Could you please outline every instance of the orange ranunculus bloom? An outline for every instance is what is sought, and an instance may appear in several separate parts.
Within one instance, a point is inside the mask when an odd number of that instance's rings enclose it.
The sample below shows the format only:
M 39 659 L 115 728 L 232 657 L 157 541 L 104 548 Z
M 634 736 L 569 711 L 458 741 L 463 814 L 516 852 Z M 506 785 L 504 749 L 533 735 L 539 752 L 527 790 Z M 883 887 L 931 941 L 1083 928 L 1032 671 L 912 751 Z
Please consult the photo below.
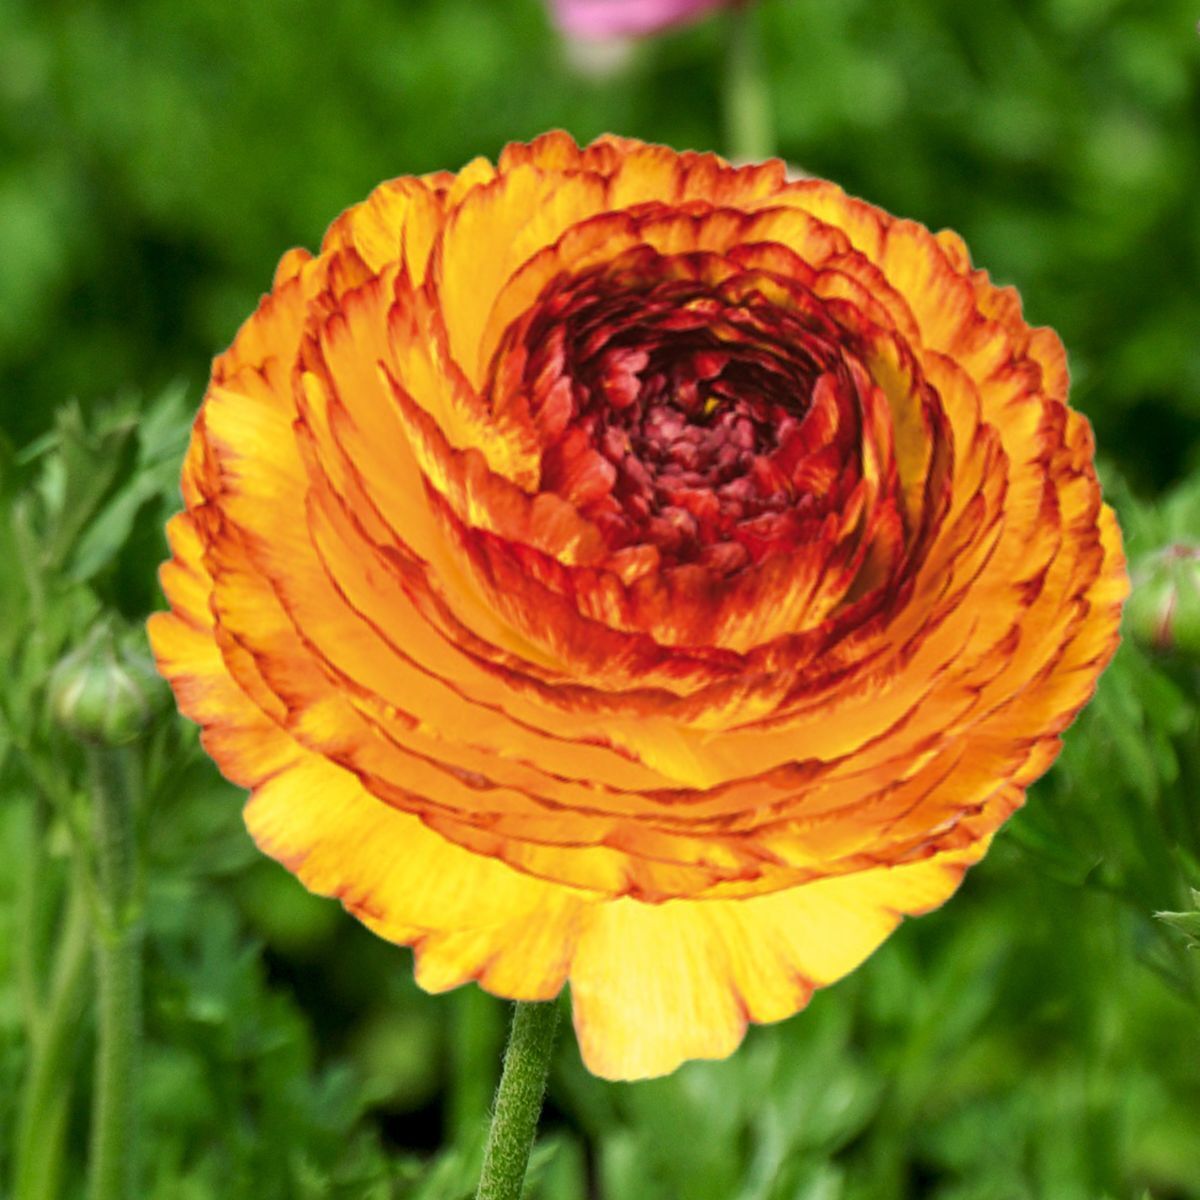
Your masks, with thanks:
M 1059 739 L 1114 650 L 1126 580 L 1118 528 L 1097 487 L 1088 422 L 1068 407 L 1065 354 L 1054 332 L 1025 325 L 1016 293 L 972 269 L 962 240 L 892 217 L 822 181 L 786 182 L 781 162 L 735 169 L 717 158 L 607 137 L 582 150 L 558 132 L 451 173 L 389 181 L 333 223 L 318 255 L 285 254 L 271 291 L 215 366 L 187 457 L 163 583 L 173 611 L 151 619 L 159 665 L 225 775 L 252 791 L 245 820 L 261 848 L 391 941 L 413 945 L 419 984 L 435 992 L 473 980 L 500 996 L 545 1000 L 570 982 L 581 1052 L 594 1073 L 619 1079 L 664 1074 L 685 1059 L 728 1055 L 750 1022 L 783 1019 L 864 959 L 901 919 L 941 905 L 1059 751 Z

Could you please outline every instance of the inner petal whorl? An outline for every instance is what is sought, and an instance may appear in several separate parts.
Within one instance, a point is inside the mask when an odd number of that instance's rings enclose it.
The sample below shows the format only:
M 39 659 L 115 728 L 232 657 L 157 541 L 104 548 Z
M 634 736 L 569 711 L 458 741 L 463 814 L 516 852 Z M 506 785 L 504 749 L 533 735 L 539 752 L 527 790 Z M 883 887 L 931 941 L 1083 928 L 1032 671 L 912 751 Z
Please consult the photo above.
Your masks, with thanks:
M 815 537 L 829 512 L 840 509 L 860 481 L 861 414 L 844 333 L 802 285 L 700 254 L 657 261 L 653 272 L 639 271 L 637 260 L 553 281 L 527 316 L 510 331 L 500 355 L 519 353 L 523 364 L 519 386 L 542 445 L 541 489 L 564 496 L 599 529 L 613 554 L 637 546 L 655 546 L 664 567 L 697 563 L 724 578 Z

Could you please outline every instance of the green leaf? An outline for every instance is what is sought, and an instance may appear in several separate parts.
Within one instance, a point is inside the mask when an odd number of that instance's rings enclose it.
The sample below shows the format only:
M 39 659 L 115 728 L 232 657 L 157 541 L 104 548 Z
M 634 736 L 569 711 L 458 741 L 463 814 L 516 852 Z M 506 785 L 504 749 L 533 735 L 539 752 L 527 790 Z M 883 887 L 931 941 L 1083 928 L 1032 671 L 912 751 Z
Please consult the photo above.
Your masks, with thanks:
M 56 416 L 54 452 L 46 463 L 43 492 L 49 507 L 46 545 L 42 558 L 43 569 L 49 576 L 61 571 L 73 552 L 79 538 L 119 483 L 131 475 L 136 461 L 136 417 L 128 404 L 103 414 L 90 429 L 77 403 L 64 405 Z
M 1155 918 L 1183 934 L 1187 940 L 1190 948 L 1200 949 L 1200 890 L 1191 889 L 1191 898 L 1195 906 L 1193 910 L 1182 912 L 1161 911 L 1154 913 Z

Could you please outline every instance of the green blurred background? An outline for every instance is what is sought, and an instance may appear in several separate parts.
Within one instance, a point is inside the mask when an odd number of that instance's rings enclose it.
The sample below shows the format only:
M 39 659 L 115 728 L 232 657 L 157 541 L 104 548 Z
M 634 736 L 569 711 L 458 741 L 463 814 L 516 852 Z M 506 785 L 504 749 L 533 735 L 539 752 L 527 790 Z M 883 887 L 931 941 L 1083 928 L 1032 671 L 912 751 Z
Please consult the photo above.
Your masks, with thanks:
M 315 247 L 330 219 L 385 177 L 452 167 L 557 125 L 584 141 L 607 130 L 697 149 L 721 149 L 722 18 L 637 45 L 622 69 L 602 77 L 579 71 L 537 0 L 344 0 L 336 5 L 218 0 L 0 0 L 0 420 L 9 468 L 0 503 L 30 488 L 60 517 L 66 501 L 54 490 L 55 410 L 75 398 L 93 451 L 132 413 L 122 473 L 104 483 L 91 533 L 55 569 L 65 582 L 47 597 L 13 592 L 0 647 L 16 664 L 35 633 L 45 655 L 69 643 L 96 603 L 138 619 L 160 602 L 153 579 L 183 440 L 213 353 L 227 345 L 290 245 Z M 730 1063 L 691 1065 L 664 1082 L 608 1086 L 585 1075 L 569 1036 L 560 1045 L 532 1191 L 548 1200 L 843 1200 L 931 1196 L 943 1200 L 1079 1200 L 1200 1197 L 1200 980 L 1183 938 L 1151 914 L 1189 906 L 1188 885 L 1200 886 L 1200 738 L 1196 662 L 1125 646 L 1052 773 L 951 906 L 903 929 L 866 967 L 782 1027 L 755 1031 Z M 760 18 L 780 155 L 898 214 L 958 230 L 997 281 L 1019 285 L 1030 321 L 1057 327 L 1070 351 L 1075 402 L 1094 422 L 1107 478 L 1136 558 L 1200 533 L 1200 45 L 1191 1 L 762 0 Z M 239 797 L 198 753 L 190 730 L 160 732 L 145 815 L 149 895 L 145 1195 L 164 1198 L 469 1196 L 506 1016 L 503 1005 L 474 991 L 429 999 L 411 985 L 409 953 L 386 946 L 254 853 L 238 822 Z M 12 960 L 26 920 L 12 872 L 0 869 L 0 1129 L 11 1120 L 27 1056 Z M 18 753 L 0 761 L 0 850 L 15 863 L 35 834 L 65 889 L 67 851 L 59 819 L 29 825 L 38 790 Z M 65 1113 L 63 1196 L 81 1196 L 89 1074 L 85 1019 Z M 37 664 L 10 673 L 9 726 L 38 706 Z M 27 752 L 49 754 L 54 741 L 31 716 Z M 58 920 L 52 885 L 42 931 L 52 945 Z

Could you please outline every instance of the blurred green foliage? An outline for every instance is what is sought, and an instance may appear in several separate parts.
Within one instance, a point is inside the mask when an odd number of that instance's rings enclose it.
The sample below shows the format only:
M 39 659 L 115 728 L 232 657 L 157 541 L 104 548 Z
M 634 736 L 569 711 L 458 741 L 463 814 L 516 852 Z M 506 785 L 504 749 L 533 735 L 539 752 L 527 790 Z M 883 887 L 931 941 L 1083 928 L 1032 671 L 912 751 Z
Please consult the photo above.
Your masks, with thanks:
M 84 806 L 77 760 L 45 718 L 45 673 L 101 610 L 139 619 L 159 602 L 153 580 L 186 433 L 212 352 L 228 343 L 289 244 L 315 245 L 330 218 L 385 176 L 452 166 L 557 125 L 585 140 L 607 129 L 701 149 L 719 146 L 720 20 L 642 45 L 616 76 L 577 75 L 536 0 L 352 0 L 319 8 L 282 0 L 235 6 L 227 0 L 0 0 L 0 662 L 0 851 L 0 1034 L 0 1194 L 11 1180 L 21 1086 L 37 1048 L 37 998 L 67 979 L 62 1005 L 76 1017 L 55 1096 L 63 1197 L 82 1196 L 91 1033 L 86 958 L 56 975 L 70 949 L 73 828 Z M 541 1200 L 902 1200 L 1111 1200 L 1200 1198 L 1200 983 L 1187 922 L 1155 922 L 1154 912 L 1195 914 L 1190 887 L 1200 884 L 1200 723 L 1196 664 L 1126 644 L 1067 743 L 1063 758 L 948 908 L 903 928 L 865 967 L 781 1027 L 754 1030 L 729 1062 L 689 1065 L 664 1081 L 615 1086 L 590 1078 L 564 1036 L 530 1188 Z M 1180 0 L 1022 0 L 990 6 L 947 0 L 762 0 L 780 152 L 895 212 L 958 229 L 997 279 L 1020 284 L 1031 319 L 1056 325 L 1070 348 L 1077 404 L 1093 419 L 1134 561 L 1200 531 L 1199 187 L 1200 57 L 1193 6 Z M 506 1008 L 473 989 L 434 999 L 416 991 L 407 959 L 255 853 L 239 822 L 240 797 L 201 755 L 194 732 L 171 721 L 148 744 L 142 817 L 147 897 L 146 1195 L 164 1200 L 333 1198 L 456 1200 L 472 1193 Z

